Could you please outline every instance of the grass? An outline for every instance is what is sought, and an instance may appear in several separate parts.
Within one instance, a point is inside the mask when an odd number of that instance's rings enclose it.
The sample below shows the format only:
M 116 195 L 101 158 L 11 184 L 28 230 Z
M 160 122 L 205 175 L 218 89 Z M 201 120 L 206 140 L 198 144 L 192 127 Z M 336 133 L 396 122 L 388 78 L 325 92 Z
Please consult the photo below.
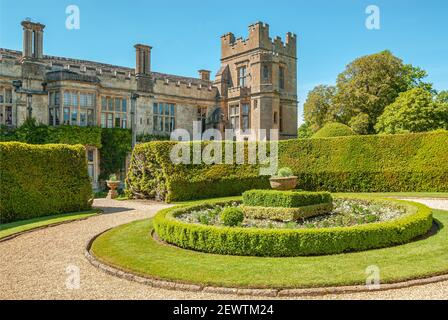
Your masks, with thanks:
M 204 285 L 235 287 L 282 288 L 295 288 L 363 284 L 367 281 L 365 271 L 368 266 L 375 265 L 380 267 L 381 283 L 395 282 L 438 274 L 448 273 L 448 227 L 448 211 L 434 210 L 434 216 L 440 227 L 439 233 L 425 239 L 399 246 L 368 251 L 325 256 L 280 258 L 229 256 L 210 254 L 186 250 L 172 246 L 161 244 L 149 236 L 152 229 L 152 220 L 143 220 L 120 226 L 105 233 L 96 239 L 92 246 L 92 252 L 100 260 L 124 270 L 157 278 Z
M 48 216 L 35 218 L 31 219 L 18 221 L 4 224 L 0 224 L 0 239 L 22 232 L 45 226 L 52 224 L 71 221 L 77 220 L 89 217 L 98 214 L 98 210 L 91 210 L 89 211 L 73 213 L 68 213 Z

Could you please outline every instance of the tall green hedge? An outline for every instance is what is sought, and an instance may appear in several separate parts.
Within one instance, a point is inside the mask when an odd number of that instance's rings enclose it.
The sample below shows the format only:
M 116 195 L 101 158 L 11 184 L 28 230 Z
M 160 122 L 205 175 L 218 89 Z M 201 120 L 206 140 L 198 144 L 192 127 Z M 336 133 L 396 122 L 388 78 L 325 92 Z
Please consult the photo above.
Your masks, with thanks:
M 279 142 L 279 167 L 290 167 L 298 177 L 298 188 L 311 191 L 355 192 L 448 191 L 448 131 L 430 133 L 391 135 L 353 136 L 332 138 L 287 140 Z M 215 165 L 173 164 L 169 156 L 171 148 L 176 142 L 151 142 L 138 145 L 134 150 L 127 178 L 128 195 L 136 197 L 155 198 L 175 201 L 234 195 L 238 195 L 247 190 L 269 188 L 268 177 L 259 175 L 258 165 L 233 165 L 219 164 Z M 203 143 L 202 148 L 207 144 Z
M 78 145 L 71 146 L 60 144 L 34 145 L 16 142 L 1 142 L 0 147 L 0 157 L 1 161 L 0 172 L 0 223 L 2 223 L 60 213 L 82 211 L 90 209 L 89 200 L 92 194 L 91 186 L 87 171 L 87 165 L 84 146 Z

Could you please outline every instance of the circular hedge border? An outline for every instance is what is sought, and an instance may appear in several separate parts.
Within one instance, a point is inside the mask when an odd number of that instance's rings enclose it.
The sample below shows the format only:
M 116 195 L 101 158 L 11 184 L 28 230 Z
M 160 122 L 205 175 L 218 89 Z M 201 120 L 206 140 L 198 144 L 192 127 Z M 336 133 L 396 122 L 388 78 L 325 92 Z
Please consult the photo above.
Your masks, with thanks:
M 409 213 L 399 218 L 388 221 L 345 227 L 310 229 L 267 229 L 211 226 L 182 222 L 175 217 L 189 210 L 202 208 L 212 204 L 227 204 L 235 201 L 219 202 L 205 202 L 200 204 L 166 209 L 159 212 L 154 218 L 154 228 L 159 238 L 166 242 L 183 248 L 210 253 L 230 255 L 284 257 L 334 254 L 380 248 L 407 243 L 419 236 L 426 234 L 431 228 L 433 220 L 431 209 L 425 205 L 398 200 L 384 199 L 374 199 L 366 197 L 354 197 L 350 199 L 361 199 L 383 203 L 390 202 L 404 206 Z

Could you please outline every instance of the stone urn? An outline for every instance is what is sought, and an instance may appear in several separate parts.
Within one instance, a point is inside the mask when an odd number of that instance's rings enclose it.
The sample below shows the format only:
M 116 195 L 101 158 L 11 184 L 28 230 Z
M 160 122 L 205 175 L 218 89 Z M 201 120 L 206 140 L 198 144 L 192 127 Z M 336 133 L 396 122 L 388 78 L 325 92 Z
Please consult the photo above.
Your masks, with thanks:
M 117 198 L 118 194 L 117 190 L 120 185 L 121 182 L 119 181 L 113 180 L 115 181 L 109 180 L 107 180 L 107 185 L 109 188 L 110 189 L 107 196 L 107 199 L 113 199 Z
M 297 181 L 298 177 L 296 176 L 291 176 L 287 177 L 272 177 L 269 179 L 270 183 L 272 189 L 277 190 L 290 190 L 294 189 L 297 185 Z

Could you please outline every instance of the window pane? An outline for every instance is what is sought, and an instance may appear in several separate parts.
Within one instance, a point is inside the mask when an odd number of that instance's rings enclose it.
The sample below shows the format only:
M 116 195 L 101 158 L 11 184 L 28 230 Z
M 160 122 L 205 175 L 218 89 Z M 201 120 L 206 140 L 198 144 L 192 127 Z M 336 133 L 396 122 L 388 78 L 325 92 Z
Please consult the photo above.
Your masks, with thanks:
M 115 127 L 120 128 L 121 126 L 121 119 L 119 115 L 115 115 Z
M 94 110 L 92 109 L 88 109 L 87 112 L 87 125 L 90 126 L 94 126 Z
M 122 128 L 125 128 L 123 129 L 127 128 L 127 116 L 125 115 L 123 115 L 122 120 Z
M 88 174 L 90 178 L 94 179 L 94 164 L 88 164 Z
M 106 111 L 107 107 L 107 102 L 106 97 L 102 97 L 101 100 L 102 110 L 105 111 Z
M 101 113 L 101 127 L 104 128 L 106 127 L 106 115 L 105 113 Z
M 59 125 L 60 123 L 59 116 L 60 118 L 60 108 L 55 108 L 55 125 Z
M 121 112 L 122 104 L 122 102 L 120 98 L 115 98 L 115 111 L 117 112 Z
M 5 92 L 5 103 L 7 103 L 11 104 L 12 102 L 12 90 L 7 89 Z
M 243 115 L 245 115 L 249 114 L 249 105 L 247 104 L 243 104 L 242 109 Z
M 171 118 L 167 117 L 165 119 L 165 131 L 169 132 L 170 130 L 170 119 Z
M 54 109 L 50 108 L 49 111 L 49 124 L 50 126 L 54 125 Z
M 89 162 L 93 162 L 94 160 L 94 151 L 91 149 L 90 148 L 87 152 L 87 157 Z
M 174 104 L 171 104 L 170 109 L 170 114 L 174 116 Z
M 108 105 L 108 109 L 109 111 L 113 111 L 113 100 L 111 98 L 107 98 Z
M 124 98 L 122 101 L 122 112 L 127 112 L 127 100 Z
M 71 94 L 68 92 L 64 92 L 64 106 L 70 106 L 71 100 Z
M 108 128 L 112 128 L 113 126 L 113 114 L 109 113 L 107 115 L 107 126 Z
M 158 114 L 163 115 L 163 103 L 159 103 L 158 106 L 159 104 L 159 110 Z
M 170 128 L 170 132 L 174 131 L 175 129 L 175 120 L 173 116 L 171 119 Z
M 87 126 L 87 115 L 86 111 L 81 111 L 80 114 L 80 126 Z
M 4 101 L 3 91 L 0 91 L 0 103 L 3 103 Z
M 153 116 L 153 130 L 157 131 L 155 130 L 157 130 L 158 118 L 157 116 Z
M 158 129 L 159 131 L 163 131 L 163 117 L 159 117 L 159 125 Z
M 71 105 L 74 106 L 78 106 L 78 94 L 76 93 L 72 93 L 71 96 Z
M 70 123 L 70 108 L 64 107 L 63 110 L 63 124 L 65 125 L 69 125 Z
M 10 106 L 6 106 L 5 109 L 5 124 L 11 126 L 12 126 L 13 122 L 12 121 L 12 107 Z
M 55 92 L 55 104 L 56 106 L 60 106 L 60 92 Z
M 78 110 L 75 108 L 72 109 L 71 124 L 74 125 L 78 124 Z
M 155 103 L 153 105 L 153 114 L 158 114 L 158 105 L 159 104 Z
M 87 97 L 87 106 L 90 107 L 94 107 L 95 105 L 95 94 L 88 94 Z
M 243 115 L 242 122 L 243 122 L 242 125 L 242 129 L 244 130 L 248 130 L 249 128 L 249 118 L 246 114 L 244 117 Z

